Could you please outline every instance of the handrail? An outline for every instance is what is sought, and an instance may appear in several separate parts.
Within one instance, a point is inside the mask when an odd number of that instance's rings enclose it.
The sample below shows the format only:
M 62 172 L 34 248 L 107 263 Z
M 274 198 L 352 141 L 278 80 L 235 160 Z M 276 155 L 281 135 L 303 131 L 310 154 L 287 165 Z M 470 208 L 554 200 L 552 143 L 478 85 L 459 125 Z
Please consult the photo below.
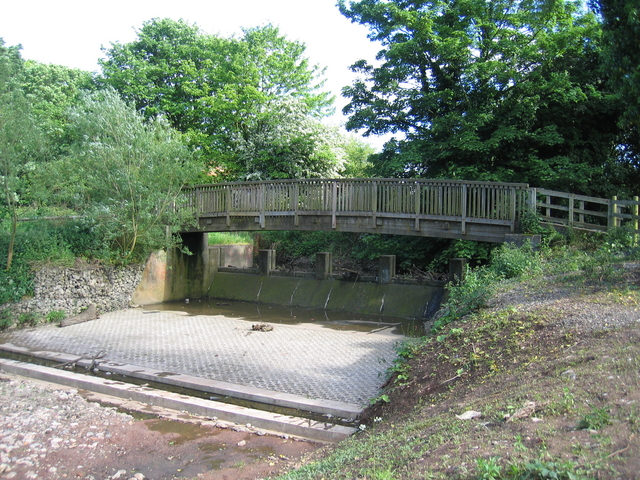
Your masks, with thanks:
M 609 199 L 574 194 L 544 189 L 531 189 L 531 197 L 540 215 L 541 223 L 558 227 L 567 227 L 580 230 L 591 231 L 608 231 L 614 228 L 625 227 L 634 235 L 640 234 L 639 223 L 640 218 L 639 214 L 640 200 L 637 195 L 631 200 L 620 200 L 616 197 Z
M 325 224 L 324 228 L 336 229 L 338 224 L 346 218 L 365 218 L 370 231 L 377 231 L 381 223 L 394 221 L 411 222 L 414 233 L 402 233 L 423 235 L 425 222 L 443 222 L 443 228 L 448 228 L 448 221 L 456 225 L 458 238 L 465 238 L 468 225 L 494 226 L 515 233 L 519 221 L 526 210 L 540 212 L 542 224 L 593 231 L 604 231 L 623 225 L 638 235 L 638 208 L 640 204 L 637 196 L 632 200 L 605 199 L 543 189 L 529 188 L 528 184 L 457 180 L 368 178 L 364 179 L 306 179 L 235 182 L 200 185 L 185 188 L 182 207 L 190 209 L 199 218 L 225 217 L 226 226 L 230 228 L 234 218 L 255 217 L 260 228 L 266 228 L 267 218 L 293 217 L 293 228 L 301 227 L 301 219 L 306 216 L 330 218 L 330 227 Z
M 528 184 L 453 180 L 401 179 L 307 179 L 220 183 L 185 188 L 185 208 L 192 208 L 197 215 L 226 216 L 228 225 L 232 216 L 257 216 L 263 229 L 265 216 L 290 215 L 295 216 L 296 224 L 302 214 L 330 214 L 332 228 L 336 228 L 336 218 L 341 215 L 366 215 L 376 220 L 382 217 L 409 217 L 414 219 L 417 231 L 421 219 L 461 220 L 463 233 L 467 221 L 478 220 L 510 226 L 513 232 L 519 215 L 526 206 L 528 191 Z

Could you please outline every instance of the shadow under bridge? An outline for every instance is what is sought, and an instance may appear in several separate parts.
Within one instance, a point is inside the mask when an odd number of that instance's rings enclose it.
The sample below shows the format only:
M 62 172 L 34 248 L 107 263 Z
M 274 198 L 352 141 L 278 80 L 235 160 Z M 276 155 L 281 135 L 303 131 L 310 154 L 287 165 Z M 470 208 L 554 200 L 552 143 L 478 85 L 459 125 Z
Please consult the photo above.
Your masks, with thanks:
M 531 201 L 528 184 L 416 179 L 304 179 L 254 182 L 238 182 L 203 185 L 185 188 L 182 208 L 191 209 L 198 220 L 198 226 L 187 231 L 218 232 L 277 230 L 332 231 L 391 234 L 473 240 L 491 242 L 504 242 L 505 235 L 518 232 L 518 220 Z

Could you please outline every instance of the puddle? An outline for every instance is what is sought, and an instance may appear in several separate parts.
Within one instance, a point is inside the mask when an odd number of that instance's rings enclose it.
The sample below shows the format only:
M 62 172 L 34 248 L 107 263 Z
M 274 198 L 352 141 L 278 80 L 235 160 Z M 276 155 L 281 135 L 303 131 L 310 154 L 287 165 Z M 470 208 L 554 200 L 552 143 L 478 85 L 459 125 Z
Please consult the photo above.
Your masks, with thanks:
M 156 431 L 164 435 L 172 435 L 169 441 L 169 445 L 179 445 L 196 440 L 200 438 L 209 438 L 219 432 L 213 431 L 209 428 L 204 427 L 198 424 L 187 422 L 180 422 L 164 419 L 157 419 L 148 421 L 147 426 L 149 430 Z
M 145 312 L 170 311 L 192 316 L 196 315 L 221 316 L 249 322 L 295 325 L 313 325 L 343 331 L 374 332 L 378 331 L 398 335 L 415 337 L 424 335 L 424 320 L 361 314 L 348 312 L 298 308 L 275 305 L 257 304 L 257 303 L 204 298 L 191 300 L 188 302 L 180 301 L 155 304 L 144 307 Z

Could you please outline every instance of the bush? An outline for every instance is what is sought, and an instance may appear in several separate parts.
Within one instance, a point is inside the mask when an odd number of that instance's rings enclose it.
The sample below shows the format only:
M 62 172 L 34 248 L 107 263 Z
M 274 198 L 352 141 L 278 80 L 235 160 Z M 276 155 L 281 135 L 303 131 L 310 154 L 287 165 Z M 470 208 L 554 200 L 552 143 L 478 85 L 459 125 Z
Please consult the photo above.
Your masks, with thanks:
M 19 315 L 18 320 L 18 325 L 21 327 L 32 327 L 38 324 L 40 318 L 38 314 L 34 312 L 24 312 Z
M 66 318 L 66 314 L 65 311 L 61 310 L 56 310 L 49 312 L 46 316 L 46 321 L 50 323 L 53 323 L 58 322 Z
M 525 276 L 534 276 L 542 273 L 542 261 L 539 254 L 534 250 L 529 242 L 521 247 L 517 248 L 505 243 L 499 248 L 493 251 L 490 269 L 499 277 L 510 278 Z
M 0 311 L 0 331 L 3 331 L 7 329 L 13 325 L 13 315 L 11 311 L 7 309 L 5 309 Z

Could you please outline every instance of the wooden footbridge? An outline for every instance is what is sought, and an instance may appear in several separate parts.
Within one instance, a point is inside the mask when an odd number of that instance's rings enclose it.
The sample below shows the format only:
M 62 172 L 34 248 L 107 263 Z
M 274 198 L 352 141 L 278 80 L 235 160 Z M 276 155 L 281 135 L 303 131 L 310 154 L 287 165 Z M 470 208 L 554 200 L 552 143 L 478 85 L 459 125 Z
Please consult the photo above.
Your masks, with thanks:
M 502 242 L 506 235 L 519 232 L 522 220 L 527 217 L 526 212 L 537 212 L 542 223 L 585 230 L 601 231 L 625 225 L 638 234 L 638 196 L 631 200 L 603 199 L 541 189 L 530 188 L 528 184 L 416 179 L 306 179 L 276 181 L 223 183 L 185 188 L 183 208 L 191 209 L 198 220 L 198 226 L 191 232 L 284 230 L 363 232 Z

